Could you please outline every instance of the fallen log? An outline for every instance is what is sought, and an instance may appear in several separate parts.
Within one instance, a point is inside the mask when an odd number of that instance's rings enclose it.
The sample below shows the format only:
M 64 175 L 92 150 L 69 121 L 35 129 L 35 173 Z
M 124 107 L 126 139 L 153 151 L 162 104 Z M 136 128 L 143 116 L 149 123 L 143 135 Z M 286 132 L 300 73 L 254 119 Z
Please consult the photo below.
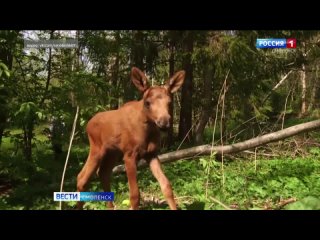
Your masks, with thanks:
M 162 163 L 167 163 L 188 158 L 192 159 L 195 157 L 205 155 L 210 155 L 212 151 L 218 154 L 227 154 L 236 153 L 253 148 L 273 142 L 281 140 L 295 135 L 314 130 L 320 127 L 320 120 L 316 120 L 305 123 L 300 124 L 290 127 L 274 132 L 260 136 L 241 142 L 234 144 L 222 146 L 216 146 L 212 147 L 211 145 L 203 145 L 181 150 L 167 153 L 158 156 Z M 113 168 L 113 173 L 118 173 L 125 172 L 125 168 L 124 165 L 119 165 Z M 149 164 L 142 158 L 138 163 L 138 168 L 145 167 Z

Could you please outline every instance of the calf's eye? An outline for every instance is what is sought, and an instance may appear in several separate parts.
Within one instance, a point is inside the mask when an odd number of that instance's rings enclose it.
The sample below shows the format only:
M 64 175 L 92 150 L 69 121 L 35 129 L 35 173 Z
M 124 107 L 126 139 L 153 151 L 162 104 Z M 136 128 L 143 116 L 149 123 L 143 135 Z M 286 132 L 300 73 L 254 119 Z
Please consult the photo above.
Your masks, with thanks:
M 148 108 L 150 107 L 150 101 L 145 101 L 145 107 Z

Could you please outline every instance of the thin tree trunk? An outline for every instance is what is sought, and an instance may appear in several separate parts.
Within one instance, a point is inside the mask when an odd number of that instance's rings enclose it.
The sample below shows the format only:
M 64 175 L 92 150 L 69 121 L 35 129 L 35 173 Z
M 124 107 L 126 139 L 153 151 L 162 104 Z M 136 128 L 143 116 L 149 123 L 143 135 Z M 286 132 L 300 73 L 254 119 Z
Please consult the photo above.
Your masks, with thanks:
M 203 136 L 205 127 L 208 122 L 210 117 L 212 114 L 214 109 L 213 106 L 213 88 L 212 90 L 213 82 L 213 78 L 214 72 L 212 66 L 209 65 L 209 63 L 204 63 L 206 64 L 204 76 L 203 94 L 202 105 L 203 107 L 200 116 L 199 122 L 196 127 L 195 132 L 195 143 L 200 145 L 203 141 Z
M 4 130 L 4 127 L 0 127 L 0 146 L 1 148 L 3 134 Z
M 118 107 L 119 100 L 118 102 L 119 95 L 119 91 L 117 90 L 119 74 L 119 54 L 117 53 L 114 66 L 113 65 L 112 78 L 112 85 L 115 89 L 114 94 L 114 98 L 116 98 L 111 101 L 111 109 L 118 109 L 119 105 Z
M 113 92 L 115 100 L 114 98 L 111 102 L 111 109 L 118 109 L 119 105 L 119 92 L 117 89 L 119 79 L 119 72 L 120 60 L 119 51 L 120 51 L 119 47 L 118 47 L 115 58 L 115 62 L 113 66 L 111 79 L 112 85 L 115 89 L 115 91 Z M 118 44 L 120 41 L 120 35 L 118 31 L 116 31 L 115 39 Z
M 32 157 L 32 131 L 33 133 L 32 128 L 29 127 L 29 129 L 27 129 L 27 160 L 31 161 Z
M 28 160 L 27 155 L 27 134 L 25 125 L 23 125 L 23 142 L 24 150 L 23 148 L 24 152 L 24 153 L 26 160 Z
M 1 146 L 3 134 L 6 126 L 6 123 L 8 115 L 8 110 L 7 105 L 6 107 L 7 102 L 1 103 L 2 107 L 0 115 L 0 148 Z M 2 91 L 0 93 L 3 93 L 5 97 L 7 95 L 3 89 L 1 89 Z
M 188 158 L 192 160 L 202 155 L 210 155 L 212 151 L 218 154 L 224 153 L 225 154 L 237 153 L 246 150 L 250 149 L 273 142 L 281 140 L 295 135 L 314 130 L 320 128 L 320 120 L 316 120 L 305 123 L 300 124 L 271 133 L 267 134 L 234 144 L 221 146 L 217 146 L 205 145 L 199 146 L 177 151 L 159 155 L 159 158 L 162 163 L 167 163 Z M 125 168 L 124 165 L 119 165 L 114 168 L 113 171 L 115 173 L 125 172 Z M 138 164 L 138 167 L 143 167 L 148 166 L 147 162 L 143 159 L 141 159 Z
M 78 71 L 80 70 L 81 60 L 82 57 L 81 54 L 80 44 L 79 43 L 77 50 L 76 49 L 76 54 L 77 58 L 76 59 L 76 70 Z M 79 42 L 80 34 L 80 30 L 77 30 L 76 33 L 76 37 Z
M 191 142 L 192 131 L 189 130 L 192 128 L 192 105 L 193 83 L 193 68 L 192 61 L 191 57 L 192 57 L 194 41 L 192 32 L 187 31 L 187 35 L 183 43 L 184 54 L 186 55 L 183 61 L 183 67 L 186 73 L 185 78 L 184 84 L 182 85 L 181 98 L 181 109 L 180 113 L 179 134 L 179 139 L 183 140 L 189 131 L 189 136 L 186 138 L 187 142 Z
M 311 111 L 317 108 L 319 108 L 319 104 L 320 90 L 320 79 L 318 75 L 318 67 L 317 65 L 313 79 L 313 86 L 311 94 L 311 98 L 310 103 L 308 107 L 308 111 L 312 112 Z
M 48 91 L 51 77 L 52 57 L 52 48 L 49 48 L 49 56 L 47 64 L 47 68 L 48 72 L 47 77 L 45 88 L 45 91 L 43 97 L 41 101 L 40 106 L 42 106 L 47 96 Z M 53 39 L 53 35 L 54 31 L 53 29 L 50 34 L 50 39 Z
M 24 152 L 25 158 L 27 161 L 31 161 L 32 153 L 32 141 L 31 143 L 32 137 L 32 128 L 31 130 L 29 125 L 27 124 L 23 126 L 23 136 Z
M 172 99 L 171 105 L 169 111 L 170 111 L 171 119 L 170 126 L 168 130 L 167 143 L 168 146 L 171 146 L 173 143 L 173 130 L 174 116 L 173 112 L 174 114 L 173 108 L 174 110 L 174 99 Z M 174 43 L 171 43 L 170 46 L 170 50 L 169 67 L 169 73 L 170 77 L 172 77 L 174 73 L 175 58 L 174 54 Z
M 306 100 L 306 89 L 307 91 L 306 82 L 306 77 L 305 64 L 302 64 L 302 68 L 300 72 L 301 76 L 300 78 L 301 82 L 302 89 L 301 96 L 301 101 L 302 101 L 301 105 L 301 109 L 300 116 L 302 116 L 306 114 L 307 107 Z
M 73 140 L 75 132 L 75 127 L 76 129 L 77 122 L 79 111 L 79 106 L 77 106 L 76 111 L 76 112 L 72 128 L 72 132 L 71 133 L 69 145 L 66 159 L 62 175 L 62 178 L 60 188 L 60 192 L 64 191 L 63 190 L 63 187 L 65 175 L 66 170 L 70 154 Z M 62 210 L 62 202 L 60 201 L 59 205 L 59 209 Z

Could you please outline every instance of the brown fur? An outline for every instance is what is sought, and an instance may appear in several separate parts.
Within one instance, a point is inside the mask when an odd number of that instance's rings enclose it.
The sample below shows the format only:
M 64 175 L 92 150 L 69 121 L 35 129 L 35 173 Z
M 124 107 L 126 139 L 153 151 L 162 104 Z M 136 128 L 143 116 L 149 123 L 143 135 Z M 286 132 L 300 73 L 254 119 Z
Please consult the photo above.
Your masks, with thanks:
M 137 183 L 136 162 L 141 158 L 146 159 L 149 163 L 152 173 L 158 181 L 162 191 L 171 209 L 176 209 L 176 205 L 174 199 L 170 183 L 163 172 L 157 154 L 159 149 L 160 133 L 160 129 L 167 129 L 171 120 L 169 113 L 169 105 L 171 101 L 172 94 L 180 88 L 184 80 L 185 72 L 181 71 L 175 74 L 172 78 L 168 80 L 165 86 L 159 86 L 149 87 L 144 73 L 137 68 L 133 68 L 131 74 L 132 81 L 137 88 L 143 93 L 143 99 L 139 101 L 132 101 L 127 103 L 117 110 L 109 111 L 98 113 L 88 122 L 86 130 L 89 138 L 90 150 L 88 158 L 83 168 L 77 178 L 77 191 L 85 191 L 87 185 L 91 176 L 98 170 L 98 174 L 102 182 L 104 191 L 110 192 L 110 179 L 115 163 L 122 159 L 124 160 L 129 184 L 131 209 L 139 209 L 139 191 Z M 82 209 L 84 202 L 78 202 L 78 209 Z M 108 202 L 108 207 L 113 208 L 112 202 Z

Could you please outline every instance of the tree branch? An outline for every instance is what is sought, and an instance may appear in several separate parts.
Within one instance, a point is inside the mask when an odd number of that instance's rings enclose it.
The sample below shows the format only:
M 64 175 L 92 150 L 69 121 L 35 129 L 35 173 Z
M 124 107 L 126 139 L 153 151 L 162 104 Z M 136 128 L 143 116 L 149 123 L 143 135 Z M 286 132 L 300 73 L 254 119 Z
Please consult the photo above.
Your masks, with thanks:
M 262 105 L 266 102 L 271 95 L 272 93 L 273 92 L 282 84 L 293 71 L 294 70 L 290 70 L 281 80 L 277 83 L 269 93 L 264 99 L 262 102 Z

